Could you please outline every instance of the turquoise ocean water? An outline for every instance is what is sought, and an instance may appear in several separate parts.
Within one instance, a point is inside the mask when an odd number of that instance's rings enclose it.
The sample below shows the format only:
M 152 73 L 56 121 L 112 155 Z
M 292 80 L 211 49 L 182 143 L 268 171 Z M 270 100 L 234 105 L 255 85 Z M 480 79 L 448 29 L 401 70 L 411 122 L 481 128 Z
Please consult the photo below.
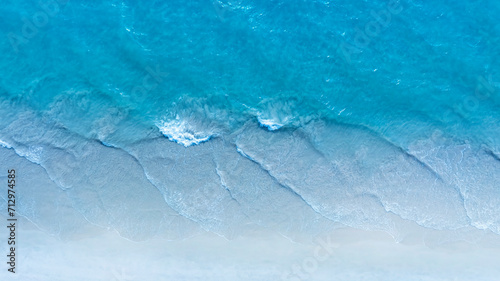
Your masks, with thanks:
M 19 200 L 19 212 L 46 232 L 61 237 L 71 237 L 89 225 L 116 229 L 119 234 L 134 241 L 160 236 L 178 240 L 204 229 L 232 239 L 256 227 L 271 229 L 295 240 L 306 239 L 339 224 L 361 229 L 386 231 L 398 240 L 403 236 L 406 222 L 428 229 L 458 233 L 450 239 L 465 239 L 468 229 L 500 235 L 500 1 L 314 1 L 217 1 L 20 1 L 4 0 L 1 6 L 0 77 L 0 143 L 4 161 L 11 161 L 27 174 L 33 172 L 30 200 Z M 56 204 L 50 208 L 40 203 L 48 193 L 57 198 L 43 204 Z M 135 212 L 138 201 L 150 207 Z M 62 220 L 57 208 L 67 210 Z

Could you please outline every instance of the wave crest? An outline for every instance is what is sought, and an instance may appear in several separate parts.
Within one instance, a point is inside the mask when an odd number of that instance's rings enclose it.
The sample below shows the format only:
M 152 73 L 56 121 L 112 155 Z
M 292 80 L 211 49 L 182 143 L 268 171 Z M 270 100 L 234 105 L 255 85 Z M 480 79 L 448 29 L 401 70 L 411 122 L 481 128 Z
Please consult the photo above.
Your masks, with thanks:
M 183 145 L 186 147 L 199 144 L 207 141 L 211 138 L 216 135 L 212 133 L 200 131 L 195 128 L 195 126 L 189 123 L 185 120 L 181 120 L 178 114 L 175 119 L 167 121 L 163 120 L 156 122 L 156 125 L 162 134 L 168 138 L 169 140 Z

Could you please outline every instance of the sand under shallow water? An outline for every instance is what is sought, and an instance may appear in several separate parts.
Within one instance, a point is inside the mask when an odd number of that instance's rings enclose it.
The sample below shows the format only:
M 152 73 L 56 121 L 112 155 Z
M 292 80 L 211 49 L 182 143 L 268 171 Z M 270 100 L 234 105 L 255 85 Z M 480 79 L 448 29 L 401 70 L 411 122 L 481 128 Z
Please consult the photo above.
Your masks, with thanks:
M 9 280 L 114 280 L 126 281 L 139 280 L 209 280 L 313 280 L 318 281 L 347 280 L 495 280 L 499 273 L 496 261 L 500 258 L 499 252 L 500 246 L 499 239 L 485 232 L 469 230 L 470 242 L 444 242 L 443 234 L 415 229 L 412 235 L 397 244 L 387 233 L 342 228 L 319 236 L 312 243 L 295 243 L 273 232 L 262 231 L 246 233 L 249 235 L 231 240 L 206 232 L 182 240 L 170 241 L 163 239 L 154 239 L 137 243 L 123 238 L 113 231 L 106 231 L 96 234 L 62 241 L 41 231 L 25 220 L 20 220 L 20 226 L 17 274 L 13 277 L 4 270 L 0 275 Z M 447 233 L 445 237 L 453 237 L 453 233 Z
M 500 162 L 484 150 L 446 140 L 446 146 L 428 148 L 435 140 L 420 140 L 411 145 L 411 153 L 400 149 L 366 130 L 314 121 L 302 129 L 271 132 L 253 122 L 234 134 L 215 138 L 195 146 L 185 147 L 160 135 L 119 148 L 82 138 L 56 126 L 47 126 L 43 135 L 30 134 L 29 126 L 23 127 L 22 135 L 13 135 L 0 150 L 1 161 L 17 169 L 17 213 L 24 218 L 18 225 L 19 280 L 37 279 L 67 280 L 112 280 L 116 274 L 133 277 L 116 277 L 116 280 L 157 280 L 162 277 L 171 280 L 354 280 L 493 280 L 498 272 L 495 262 L 500 256 L 500 242 L 495 216 L 498 197 L 493 196 Z M 43 126 L 42 122 L 32 124 L 33 131 Z M 46 138 L 61 140 L 61 144 L 50 142 Z M 26 137 L 21 145 L 20 136 Z

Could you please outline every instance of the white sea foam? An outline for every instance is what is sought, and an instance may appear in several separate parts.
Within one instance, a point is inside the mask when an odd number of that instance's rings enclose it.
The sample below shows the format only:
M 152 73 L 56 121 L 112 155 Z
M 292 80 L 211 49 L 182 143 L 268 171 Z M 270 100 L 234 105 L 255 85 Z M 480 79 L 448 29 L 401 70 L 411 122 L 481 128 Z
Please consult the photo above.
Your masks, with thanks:
M 181 120 L 181 118 L 177 115 L 175 119 L 167 121 L 163 120 L 156 122 L 156 126 L 158 127 L 162 134 L 172 141 L 183 145 L 186 147 L 202 143 L 208 141 L 214 134 L 207 132 L 203 132 L 196 129 L 193 125 L 189 123 L 185 120 Z
M 0 145 L 5 148 L 11 148 L 13 147 L 6 142 L 2 140 L 0 140 Z
M 286 124 L 284 124 L 272 119 L 266 119 L 259 117 L 258 116 L 258 121 L 259 123 L 262 127 L 266 127 L 268 130 L 273 131 L 277 130 L 283 127 Z
M 41 163 L 42 155 L 44 149 L 40 146 L 30 146 L 28 147 L 17 148 L 16 150 L 17 154 L 25 158 L 34 163 L 39 164 Z
M 305 120 L 304 117 L 301 117 L 300 109 L 300 105 L 298 101 L 294 100 L 287 100 L 283 101 L 279 100 L 264 100 L 258 108 L 247 107 L 252 115 L 256 116 L 259 123 L 261 127 L 266 127 L 270 131 L 275 131 L 285 126 L 299 126 L 303 124 Z M 310 117 L 306 117 L 306 119 L 310 119 Z

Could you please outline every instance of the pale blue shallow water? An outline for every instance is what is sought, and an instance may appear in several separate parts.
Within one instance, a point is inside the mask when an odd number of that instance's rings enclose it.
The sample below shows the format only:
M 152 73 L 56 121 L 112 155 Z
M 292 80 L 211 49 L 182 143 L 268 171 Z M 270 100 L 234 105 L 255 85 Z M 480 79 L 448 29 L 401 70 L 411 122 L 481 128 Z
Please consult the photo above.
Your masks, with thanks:
M 32 164 L 43 168 L 45 193 L 31 193 L 31 200 L 20 200 L 19 213 L 50 234 L 65 238 L 85 230 L 90 225 L 114 229 L 130 240 L 145 240 L 156 236 L 178 239 L 206 230 L 231 239 L 258 227 L 272 229 L 294 240 L 308 239 L 339 224 L 361 229 L 387 231 L 397 240 L 402 239 L 407 222 L 429 229 L 455 232 L 476 230 L 500 235 L 500 2 L 496 1 L 221 1 L 49 1 L 6 1 L 0 6 L 0 54 L 0 142 L 2 159 L 16 162 L 28 175 Z M 42 207 L 39 202 L 49 193 L 59 196 L 52 204 L 67 206 L 67 217 L 61 221 L 55 208 Z M 139 214 L 134 212 L 138 202 L 150 206 Z M 457 234 L 450 239 L 465 239 L 466 235 Z

